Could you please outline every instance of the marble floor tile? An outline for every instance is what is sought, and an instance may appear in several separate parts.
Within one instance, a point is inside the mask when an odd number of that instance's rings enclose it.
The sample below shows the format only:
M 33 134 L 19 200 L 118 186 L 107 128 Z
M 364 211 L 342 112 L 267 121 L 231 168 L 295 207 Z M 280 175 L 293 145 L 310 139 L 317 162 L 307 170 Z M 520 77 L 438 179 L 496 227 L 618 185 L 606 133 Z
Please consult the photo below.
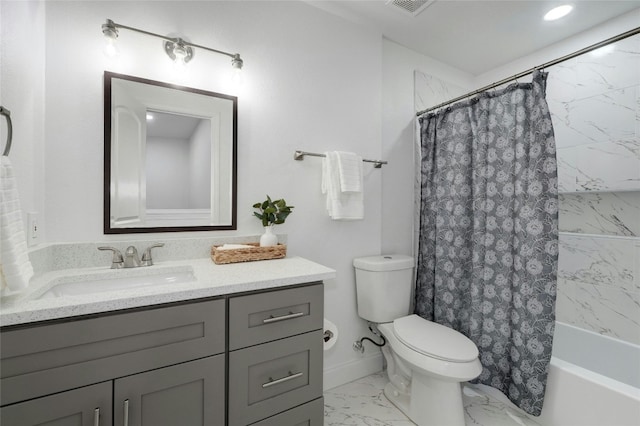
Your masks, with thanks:
M 414 424 L 383 395 L 383 388 L 386 383 L 385 372 L 380 372 L 324 392 L 325 415 L 324 426 L 409 426 Z M 483 386 L 468 385 L 463 394 L 466 426 L 539 426 L 539 424 L 508 402 L 501 401 L 491 395 L 492 391 L 486 391 Z

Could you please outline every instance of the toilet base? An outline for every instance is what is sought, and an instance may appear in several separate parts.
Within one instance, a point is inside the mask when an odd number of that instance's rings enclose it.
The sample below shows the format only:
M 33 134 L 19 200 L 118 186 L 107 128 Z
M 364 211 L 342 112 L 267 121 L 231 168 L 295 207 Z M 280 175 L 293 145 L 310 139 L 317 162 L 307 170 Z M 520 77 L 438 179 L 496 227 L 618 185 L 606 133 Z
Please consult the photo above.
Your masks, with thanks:
M 387 383 L 384 389 L 385 396 L 415 423 L 419 426 L 465 426 L 464 408 L 462 398 L 462 384 L 458 382 L 451 382 L 443 381 L 422 375 L 414 373 L 411 382 L 411 391 L 409 395 L 398 392 L 397 388 L 391 383 Z

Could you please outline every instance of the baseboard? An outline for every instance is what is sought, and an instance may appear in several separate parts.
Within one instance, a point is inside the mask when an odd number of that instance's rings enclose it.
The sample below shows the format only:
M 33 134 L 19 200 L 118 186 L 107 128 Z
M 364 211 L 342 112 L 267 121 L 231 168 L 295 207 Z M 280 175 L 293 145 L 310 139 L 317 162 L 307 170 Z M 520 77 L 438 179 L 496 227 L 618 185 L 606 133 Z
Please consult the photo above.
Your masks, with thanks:
M 331 389 L 358 379 L 381 371 L 383 367 L 383 357 L 381 351 L 376 354 L 335 366 L 324 370 L 323 375 L 323 390 Z

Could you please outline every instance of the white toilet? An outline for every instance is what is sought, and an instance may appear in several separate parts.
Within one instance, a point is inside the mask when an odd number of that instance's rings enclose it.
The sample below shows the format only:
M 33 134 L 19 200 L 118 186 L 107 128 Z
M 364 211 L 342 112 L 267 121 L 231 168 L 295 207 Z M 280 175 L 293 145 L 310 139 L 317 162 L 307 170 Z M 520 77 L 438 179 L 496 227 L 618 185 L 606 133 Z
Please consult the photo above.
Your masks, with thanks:
M 457 331 L 424 319 L 416 315 L 409 315 L 414 262 L 412 257 L 400 255 L 383 255 L 359 258 L 353 261 L 356 272 L 358 315 L 369 322 L 375 323 L 387 342 L 382 351 L 387 363 L 387 369 L 390 382 L 385 387 L 384 392 L 387 398 L 419 426 L 465 426 L 461 383 L 476 378 L 482 370 L 476 345 L 469 339 Z

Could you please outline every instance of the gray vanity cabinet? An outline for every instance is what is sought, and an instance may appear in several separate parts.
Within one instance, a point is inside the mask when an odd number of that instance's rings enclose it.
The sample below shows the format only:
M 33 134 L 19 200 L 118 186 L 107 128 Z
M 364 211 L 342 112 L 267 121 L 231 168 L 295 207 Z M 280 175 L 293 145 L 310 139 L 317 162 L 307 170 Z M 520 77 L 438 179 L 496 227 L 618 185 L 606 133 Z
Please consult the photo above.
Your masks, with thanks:
M 2 330 L 0 353 L 0 379 L 1 395 L 0 422 L 2 426 L 59 425 L 123 426 L 164 425 L 224 426 L 225 372 L 226 300 L 218 299 L 107 314 Z M 95 386 L 107 387 L 108 406 L 104 409 L 104 397 L 92 397 Z M 128 399 L 128 423 L 124 422 L 123 399 Z M 173 414 L 182 415 L 190 421 L 171 422 Z M 93 414 L 99 406 L 101 415 L 98 423 L 94 423 Z M 201 400 L 199 415 L 190 411 L 197 408 L 193 398 Z M 145 423 L 139 421 L 141 410 L 145 416 Z M 165 422 L 155 422 L 159 415 Z M 49 419 L 59 419 L 48 423 Z
M 27 425 L 50 426 L 106 426 L 112 424 L 112 385 L 110 381 L 101 383 L 44 397 L 16 404 L 2 408 L 0 422 L 1 426 L 23 426 Z
M 322 365 L 323 285 L 308 286 L 229 298 L 229 425 L 240 426 L 255 424 L 291 426 L 300 424 L 321 425 L 323 415 L 322 392 Z M 288 412 L 292 408 L 304 405 L 305 409 Z
M 322 367 L 323 283 L 312 283 L 293 287 L 159 306 L 3 328 L 0 332 L 0 425 L 5 426 L 277 426 L 323 426 Z

